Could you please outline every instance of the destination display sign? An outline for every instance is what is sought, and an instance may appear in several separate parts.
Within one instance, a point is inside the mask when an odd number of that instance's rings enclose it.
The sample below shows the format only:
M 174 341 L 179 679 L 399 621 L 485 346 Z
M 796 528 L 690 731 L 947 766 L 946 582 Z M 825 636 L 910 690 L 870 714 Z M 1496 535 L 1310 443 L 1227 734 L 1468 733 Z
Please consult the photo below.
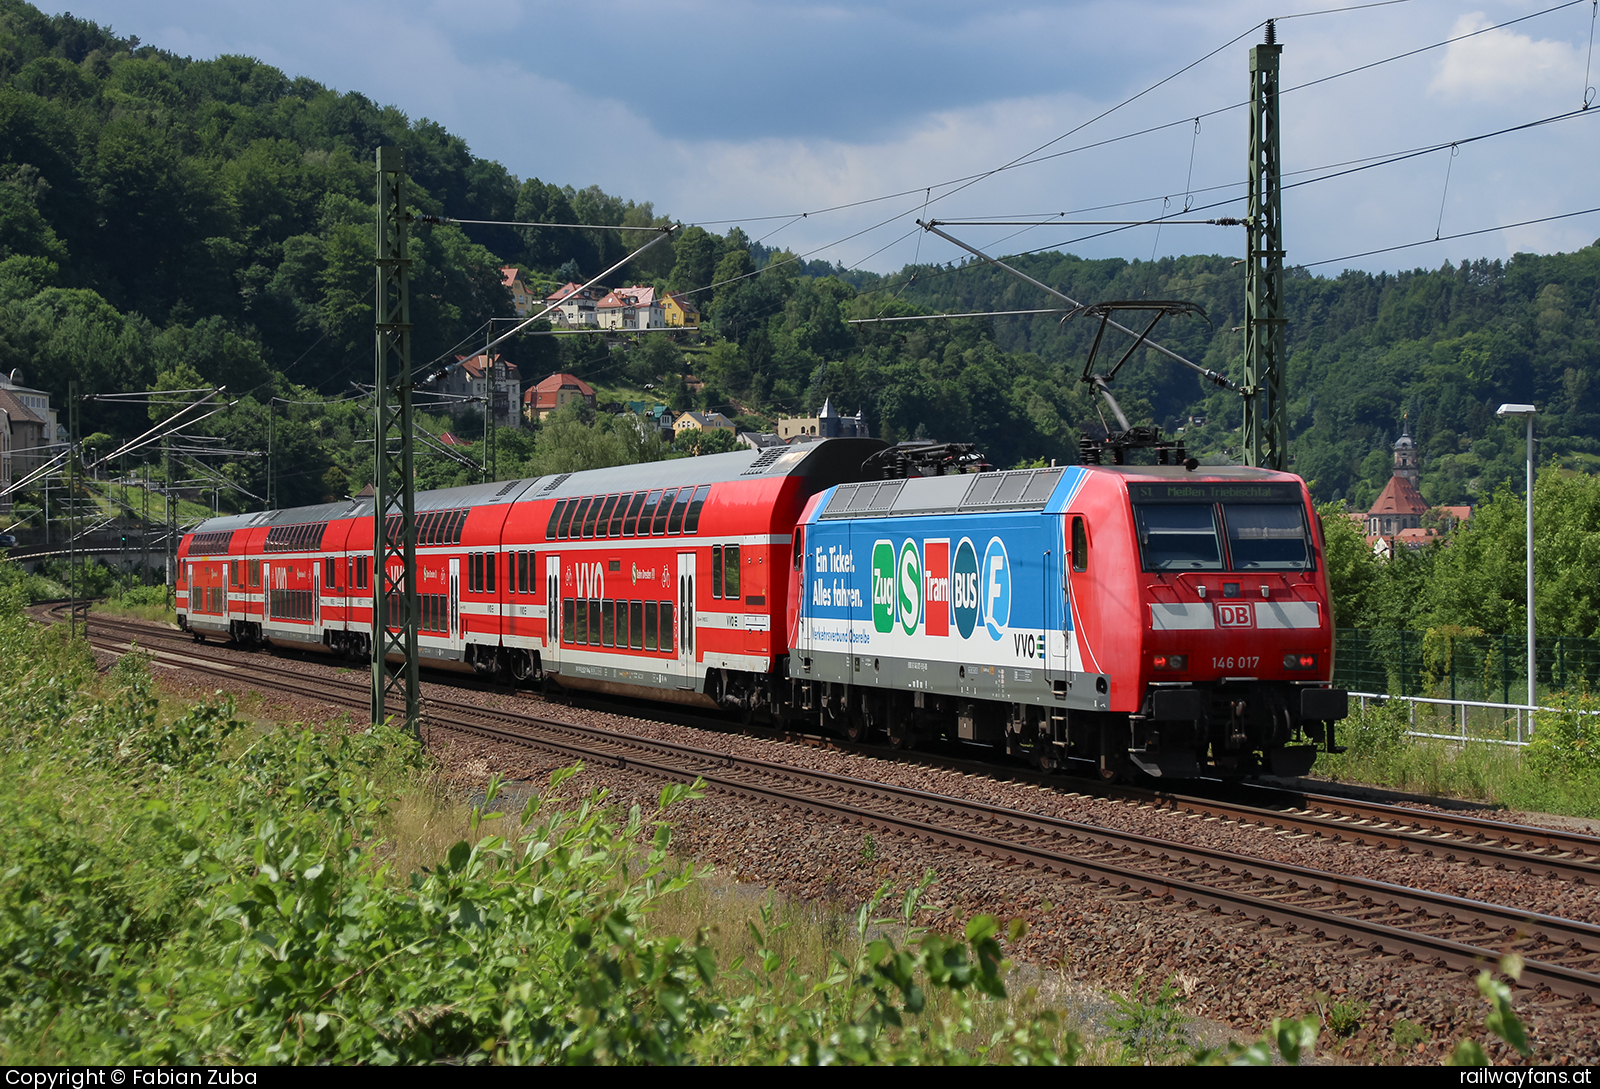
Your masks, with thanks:
M 1136 503 L 1299 502 L 1301 498 L 1300 486 L 1290 483 L 1247 482 L 1145 483 L 1134 482 L 1128 485 L 1130 499 Z

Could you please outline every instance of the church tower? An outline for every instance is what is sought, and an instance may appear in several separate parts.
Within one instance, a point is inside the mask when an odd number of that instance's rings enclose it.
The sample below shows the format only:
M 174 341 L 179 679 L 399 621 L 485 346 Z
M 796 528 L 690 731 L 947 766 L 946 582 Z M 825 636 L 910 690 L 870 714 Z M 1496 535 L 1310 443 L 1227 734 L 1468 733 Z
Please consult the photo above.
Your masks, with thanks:
M 1390 480 L 1367 515 L 1368 535 L 1392 537 L 1408 529 L 1420 529 L 1422 516 L 1427 512 L 1427 506 L 1418 489 L 1420 475 L 1417 450 L 1406 422 L 1401 435 L 1393 445 L 1393 472 Z
M 1397 440 L 1393 447 L 1394 476 L 1406 478 L 1414 488 L 1419 486 L 1420 476 L 1416 446 L 1409 434 L 1409 425 L 1407 421 L 1403 426 L 1402 434 Z

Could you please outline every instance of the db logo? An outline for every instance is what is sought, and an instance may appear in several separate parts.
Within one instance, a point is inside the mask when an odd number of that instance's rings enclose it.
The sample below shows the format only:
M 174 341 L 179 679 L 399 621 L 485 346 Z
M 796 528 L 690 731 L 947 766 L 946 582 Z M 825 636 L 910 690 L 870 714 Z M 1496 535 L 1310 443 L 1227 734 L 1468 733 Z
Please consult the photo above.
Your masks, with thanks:
M 1251 604 L 1246 603 L 1230 603 L 1226 604 L 1217 604 L 1216 609 L 1219 626 L 1225 628 L 1248 628 L 1253 627 L 1253 617 Z

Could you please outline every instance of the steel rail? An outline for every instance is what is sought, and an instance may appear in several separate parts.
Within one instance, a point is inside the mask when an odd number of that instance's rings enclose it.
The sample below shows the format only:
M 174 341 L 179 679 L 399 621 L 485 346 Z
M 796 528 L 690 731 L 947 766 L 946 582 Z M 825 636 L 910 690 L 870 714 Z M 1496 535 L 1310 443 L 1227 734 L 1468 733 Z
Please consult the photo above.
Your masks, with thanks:
M 1246 828 L 1301 832 L 1336 843 L 1395 850 L 1400 853 L 1583 884 L 1600 885 L 1600 838 L 1487 820 L 1329 796 L 1311 795 L 1271 787 L 1249 789 L 1280 793 L 1290 804 L 1298 802 L 1301 811 L 1266 808 L 1223 799 L 1122 786 L 1085 784 L 1078 793 L 1227 820 Z M 1007 774 L 1013 780 L 1059 791 L 1060 778 L 1002 768 L 964 759 L 929 758 L 923 754 L 924 764 L 987 775 Z M 1412 827 L 1385 827 L 1355 823 L 1358 816 L 1406 824 Z M 676 711 L 670 717 L 703 726 L 710 720 Z M 1468 835 L 1495 838 L 1498 843 L 1446 837 Z M 1539 853 L 1535 848 L 1562 850 L 1575 858 Z M 845 751 L 876 752 L 872 748 L 838 744 Z M 162 634 L 173 641 L 187 640 L 175 632 Z M 97 618 L 97 623 L 116 623 L 107 618 Z M 141 625 L 117 625 L 144 631 Z
M 522 714 L 474 709 L 467 712 L 430 709 L 427 719 L 433 725 L 681 781 L 700 779 L 718 791 L 821 814 L 1019 864 L 1194 907 L 1282 926 L 1294 934 L 1305 928 L 1315 939 L 1356 942 L 1380 954 L 1392 951 L 1440 967 L 1471 970 L 1492 964 L 1502 951 L 1325 908 L 1326 900 L 1365 911 L 1410 911 L 1428 925 L 1460 926 L 1462 915 L 1518 942 L 1564 943 L 1592 961 L 1596 954 L 1582 945 L 1600 938 L 1600 928 L 1578 922 L 1345 875 L 1337 875 L 1129 833 L 823 772 L 807 772 L 766 761 Z M 1575 999 L 1600 999 L 1600 975 L 1552 960 L 1524 955 L 1523 984 Z M 304 688 L 271 676 L 272 670 L 239 667 L 159 650 L 157 658 L 179 659 L 183 665 L 240 679 L 252 674 L 269 687 L 305 695 Z M 1156 873 L 1054 846 L 1062 840 L 1096 842 L 1099 850 L 1156 859 L 1156 865 L 1179 865 L 1183 873 Z M 934 823 L 930 810 L 1051 839 L 1049 845 Z M 866 796 L 850 802 L 748 780 L 752 774 Z M 896 814 L 862 804 L 867 798 L 912 807 L 919 815 Z M 318 697 L 359 708 L 362 699 L 323 687 Z M 505 719 L 546 732 L 541 736 L 483 720 Z M 1263 882 L 1274 891 L 1272 896 L 1228 885 Z M 1192 879 L 1215 864 L 1220 885 Z M 1315 903 L 1296 902 L 1295 897 L 1314 897 Z
M 1439 967 L 1475 970 L 1494 965 L 1501 952 L 1440 936 L 1251 892 L 1133 868 L 1055 848 L 932 823 L 928 818 L 898 815 L 749 781 L 727 774 L 727 768 L 777 769 L 785 778 L 854 783 L 867 793 L 905 798 L 923 794 L 924 810 L 932 798 L 948 810 L 991 811 L 990 824 L 1008 813 L 1010 826 L 1026 825 L 1057 836 L 1063 825 L 1113 842 L 1225 859 L 1246 869 L 1240 879 L 1252 880 L 1251 870 L 1296 874 L 1283 882 L 1282 894 L 1354 899 L 1345 889 L 1362 891 L 1361 907 L 1385 909 L 1404 903 L 1439 908 L 1446 906 L 1503 921 L 1531 922 L 1544 929 L 1528 937 L 1549 942 L 1550 934 L 1598 936 L 1599 927 L 1366 880 L 1331 874 L 1081 825 L 845 777 L 787 768 L 760 761 L 558 722 L 549 724 L 568 734 L 593 734 L 616 748 L 672 750 L 696 754 L 696 766 L 684 767 L 623 753 L 610 753 L 614 766 L 684 782 L 699 780 L 723 792 L 816 813 L 942 845 L 1118 888 L 1235 916 L 1275 923 L 1294 933 L 1304 929 L 1319 940 L 1350 940 L 1380 954 L 1393 950 Z M 1565 998 L 1600 999 L 1600 975 L 1557 962 L 1525 956 L 1521 985 L 1547 989 Z M 455 714 L 429 716 L 434 724 L 492 739 L 543 748 L 563 755 L 592 760 L 601 755 L 589 745 L 528 734 Z M 1390 898 L 1382 903 L 1372 898 L 1371 891 Z M 1297 884 L 1302 878 L 1313 883 L 1308 890 Z M 539 722 L 536 716 L 508 716 Z M 475 716 L 501 714 L 474 710 Z

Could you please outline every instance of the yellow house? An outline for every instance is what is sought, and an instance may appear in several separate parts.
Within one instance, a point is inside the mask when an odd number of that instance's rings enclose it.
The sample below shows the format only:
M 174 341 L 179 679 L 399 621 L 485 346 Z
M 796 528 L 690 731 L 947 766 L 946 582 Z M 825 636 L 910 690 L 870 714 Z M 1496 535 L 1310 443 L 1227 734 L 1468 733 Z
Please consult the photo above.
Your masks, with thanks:
M 704 413 L 696 412 L 685 412 L 674 421 L 673 429 L 677 434 L 691 430 L 700 430 L 709 431 L 724 430 L 737 434 L 737 427 L 719 412 Z
M 681 294 L 667 294 L 661 301 L 662 308 L 665 312 L 665 321 L 668 326 L 692 328 L 697 328 L 700 322 L 700 313 L 687 298 Z

